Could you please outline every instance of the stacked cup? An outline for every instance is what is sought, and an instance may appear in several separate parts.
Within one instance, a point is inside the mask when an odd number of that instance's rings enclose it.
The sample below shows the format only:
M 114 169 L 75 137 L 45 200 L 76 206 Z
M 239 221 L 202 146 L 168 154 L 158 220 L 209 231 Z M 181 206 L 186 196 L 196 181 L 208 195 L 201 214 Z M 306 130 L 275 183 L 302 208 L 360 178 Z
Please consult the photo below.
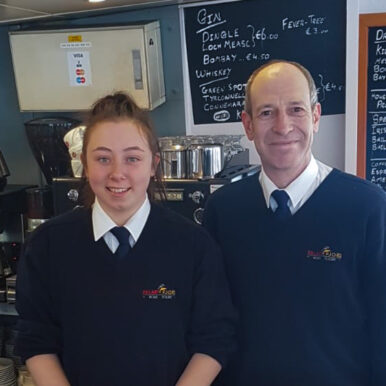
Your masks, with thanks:
M 0 386 L 17 386 L 17 382 L 15 369 L 13 361 L 11 359 L 7 358 L 0 357 Z

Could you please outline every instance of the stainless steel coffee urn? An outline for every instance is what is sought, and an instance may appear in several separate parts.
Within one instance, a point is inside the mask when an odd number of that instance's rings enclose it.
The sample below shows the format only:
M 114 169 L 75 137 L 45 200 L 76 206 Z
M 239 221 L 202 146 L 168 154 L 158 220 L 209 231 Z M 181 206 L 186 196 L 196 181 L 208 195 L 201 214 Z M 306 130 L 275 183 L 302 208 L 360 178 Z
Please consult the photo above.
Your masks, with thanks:
M 191 144 L 187 150 L 187 177 L 193 179 L 200 179 L 213 178 L 224 168 L 224 152 L 222 144 L 212 144 L 208 143 L 206 144 Z
M 162 169 L 163 177 L 166 179 L 177 179 L 186 178 L 186 148 L 183 146 L 178 144 L 174 145 L 171 144 L 161 149 Z

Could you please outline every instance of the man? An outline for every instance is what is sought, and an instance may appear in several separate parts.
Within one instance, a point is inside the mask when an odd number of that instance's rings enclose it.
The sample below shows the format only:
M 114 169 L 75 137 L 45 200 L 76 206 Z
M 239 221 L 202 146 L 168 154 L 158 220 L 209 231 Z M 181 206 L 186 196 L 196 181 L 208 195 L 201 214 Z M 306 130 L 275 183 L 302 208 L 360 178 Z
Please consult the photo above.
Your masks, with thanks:
M 386 194 L 379 188 L 366 181 L 329 167 L 314 159 L 311 152 L 313 136 L 318 130 L 321 111 L 314 82 L 308 71 L 296 62 L 275 61 L 262 66 L 251 75 L 246 88 L 245 110 L 242 114 L 242 120 L 248 139 L 253 141 L 261 159 L 262 169 L 260 173 L 219 189 L 208 202 L 204 223 L 220 245 L 224 255 L 234 301 L 240 313 L 240 349 L 226 372 L 222 375 L 222 384 L 233 386 L 351 386 L 386 385 Z

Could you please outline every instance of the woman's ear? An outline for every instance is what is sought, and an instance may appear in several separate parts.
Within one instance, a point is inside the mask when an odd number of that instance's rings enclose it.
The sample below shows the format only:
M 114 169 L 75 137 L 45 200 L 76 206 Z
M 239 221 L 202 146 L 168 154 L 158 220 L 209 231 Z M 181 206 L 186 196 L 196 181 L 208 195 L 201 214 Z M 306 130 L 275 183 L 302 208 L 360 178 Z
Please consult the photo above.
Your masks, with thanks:
M 153 158 L 152 163 L 153 161 L 152 167 L 151 176 L 154 177 L 160 161 L 160 155 L 159 153 L 155 153 L 153 156 Z

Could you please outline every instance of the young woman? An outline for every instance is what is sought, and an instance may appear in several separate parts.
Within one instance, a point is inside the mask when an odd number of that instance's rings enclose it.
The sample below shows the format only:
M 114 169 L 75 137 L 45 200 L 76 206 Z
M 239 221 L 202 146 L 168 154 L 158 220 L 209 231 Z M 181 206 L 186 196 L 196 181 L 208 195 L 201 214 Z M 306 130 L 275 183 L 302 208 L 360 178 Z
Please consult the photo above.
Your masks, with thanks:
M 38 386 L 130 386 L 191 386 L 210 385 L 234 348 L 234 314 L 218 249 L 204 230 L 165 208 L 149 201 L 148 190 L 155 177 L 159 181 L 159 154 L 157 140 L 145 112 L 137 107 L 130 97 L 122 92 L 99 99 L 92 109 L 84 138 L 82 157 L 84 172 L 95 198 L 90 208 L 81 208 L 55 218 L 39 227 L 27 242 L 18 270 L 17 295 L 17 309 L 20 315 L 18 349 Z

